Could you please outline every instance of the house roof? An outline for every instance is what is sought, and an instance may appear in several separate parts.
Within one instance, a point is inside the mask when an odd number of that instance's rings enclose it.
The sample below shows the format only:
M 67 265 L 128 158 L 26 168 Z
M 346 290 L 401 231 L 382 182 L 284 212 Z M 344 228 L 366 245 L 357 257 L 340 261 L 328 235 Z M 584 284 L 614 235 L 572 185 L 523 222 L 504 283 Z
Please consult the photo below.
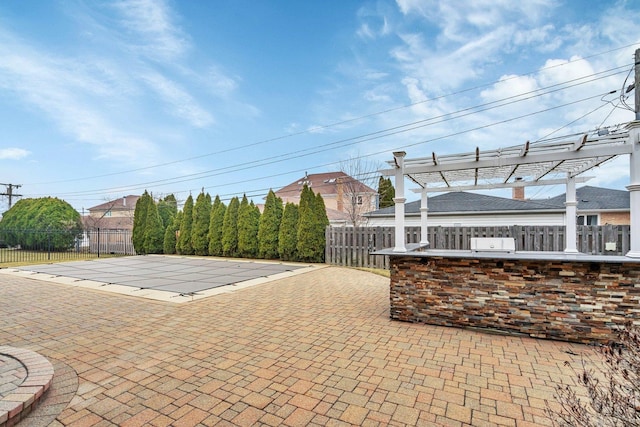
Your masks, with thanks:
M 462 213 L 520 212 L 545 211 L 565 211 L 566 194 L 564 194 L 548 199 L 540 199 L 518 200 L 514 199 L 467 192 L 450 192 L 428 198 L 428 204 L 429 214 Z M 630 210 L 630 199 L 628 191 L 587 186 L 576 189 L 576 198 L 578 202 L 577 210 Z M 419 200 L 405 204 L 405 215 L 420 215 L 420 200 Z M 364 216 L 394 216 L 396 208 L 392 206 L 364 214 Z
M 105 211 L 112 210 L 110 211 L 121 210 L 131 210 L 135 209 L 136 202 L 141 197 L 137 195 L 129 195 L 124 197 L 123 197 L 106 202 L 92 207 L 88 208 L 89 211 Z
M 378 192 L 343 172 L 339 171 L 337 172 L 332 172 L 316 174 L 309 174 L 285 186 L 275 192 L 278 197 L 298 197 L 305 183 L 313 190 L 315 194 L 319 193 L 324 196 L 329 195 L 334 195 L 338 193 L 337 186 L 339 182 L 348 183 L 354 182 L 355 188 L 349 188 L 349 193 L 370 193 L 374 194 Z
M 594 210 L 630 210 L 630 192 L 623 190 L 618 190 L 589 186 L 584 186 L 576 190 L 576 198 L 578 202 L 578 209 L 583 211 Z M 562 205 L 565 201 L 565 194 L 546 200 L 549 202 Z

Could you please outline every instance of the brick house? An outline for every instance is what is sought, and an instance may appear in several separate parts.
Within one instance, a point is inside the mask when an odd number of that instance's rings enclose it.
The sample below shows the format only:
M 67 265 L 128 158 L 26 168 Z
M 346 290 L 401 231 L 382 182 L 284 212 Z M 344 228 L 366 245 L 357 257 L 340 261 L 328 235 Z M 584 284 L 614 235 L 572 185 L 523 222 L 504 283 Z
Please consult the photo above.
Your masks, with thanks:
M 89 214 L 83 217 L 83 222 L 86 229 L 94 229 L 98 228 L 106 230 L 132 230 L 133 226 L 134 213 L 136 203 L 140 196 L 134 195 L 130 195 L 116 199 L 88 208 Z
M 276 196 L 280 197 L 284 203 L 289 202 L 299 204 L 301 191 L 305 183 L 316 194 L 322 195 L 331 225 L 353 225 L 354 222 L 358 224 L 364 220 L 363 214 L 376 209 L 378 200 L 377 191 L 343 172 L 327 172 L 329 173 L 309 174 L 275 191 Z

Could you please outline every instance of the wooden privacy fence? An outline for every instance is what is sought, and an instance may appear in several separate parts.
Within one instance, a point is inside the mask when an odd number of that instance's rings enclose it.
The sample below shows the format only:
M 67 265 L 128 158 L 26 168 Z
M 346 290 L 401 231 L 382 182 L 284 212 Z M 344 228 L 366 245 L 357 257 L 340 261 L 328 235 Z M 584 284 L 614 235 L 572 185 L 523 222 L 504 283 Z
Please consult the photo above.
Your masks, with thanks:
M 428 238 L 431 249 L 470 250 L 470 238 L 475 237 L 514 237 L 516 251 L 563 251 L 565 247 L 565 226 L 504 226 L 448 227 L 428 227 Z M 395 246 L 395 227 L 327 227 L 326 232 L 326 246 L 325 261 L 330 264 L 356 267 L 385 268 L 390 267 L 388 257 L 370 255 L 371 252 Z M 608 255 L 624 255 L 630 250 L 630 225 L 606 225 L 602 226 L 577 226 L 577 251 L 587 254 Z M 420 227 L 405 227 L 406 243 L 419 243 L 421 234 Z

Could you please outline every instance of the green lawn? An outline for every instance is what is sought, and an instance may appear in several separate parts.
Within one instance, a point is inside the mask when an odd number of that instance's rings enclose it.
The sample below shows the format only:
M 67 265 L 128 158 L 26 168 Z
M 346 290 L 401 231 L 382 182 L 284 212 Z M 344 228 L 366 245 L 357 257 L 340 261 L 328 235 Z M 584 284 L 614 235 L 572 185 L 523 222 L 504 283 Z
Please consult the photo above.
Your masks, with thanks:
M 62 252 L 31 251 L 0 248 L 0 268 L 14 267 L 37 264 L 86 260 L 98 259 L 98 255 L 94 253 L 78 252 L 74 251 Z M 99 258 L 115 257 L 121 255 L 101 254 Z

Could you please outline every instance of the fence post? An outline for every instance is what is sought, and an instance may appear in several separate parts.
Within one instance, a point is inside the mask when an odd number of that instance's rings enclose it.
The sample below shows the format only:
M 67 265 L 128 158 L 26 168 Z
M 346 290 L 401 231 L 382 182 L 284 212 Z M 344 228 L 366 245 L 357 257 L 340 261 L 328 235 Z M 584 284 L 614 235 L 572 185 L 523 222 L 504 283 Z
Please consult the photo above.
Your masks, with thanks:
M 97 257 L 100 258 L 100 228 L 97 228 Z

